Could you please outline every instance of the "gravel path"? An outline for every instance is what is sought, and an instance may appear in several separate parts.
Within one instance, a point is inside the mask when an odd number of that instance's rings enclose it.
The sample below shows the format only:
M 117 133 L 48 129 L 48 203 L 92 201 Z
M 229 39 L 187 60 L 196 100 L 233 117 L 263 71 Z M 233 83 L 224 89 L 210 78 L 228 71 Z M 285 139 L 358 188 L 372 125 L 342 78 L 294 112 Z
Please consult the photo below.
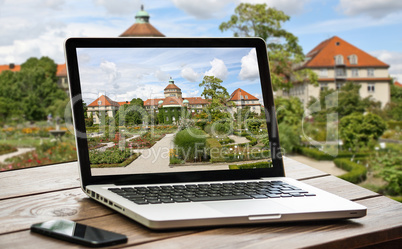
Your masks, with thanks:
M 337 176 L 347 173 L 347 172 L 335 166 L 335 164 L 331 161 L 319 161 L 312 159 L 311 158 L 299 155 L 286 155 L 287 157 L 307 165 L 320 170 L 327 173 Z

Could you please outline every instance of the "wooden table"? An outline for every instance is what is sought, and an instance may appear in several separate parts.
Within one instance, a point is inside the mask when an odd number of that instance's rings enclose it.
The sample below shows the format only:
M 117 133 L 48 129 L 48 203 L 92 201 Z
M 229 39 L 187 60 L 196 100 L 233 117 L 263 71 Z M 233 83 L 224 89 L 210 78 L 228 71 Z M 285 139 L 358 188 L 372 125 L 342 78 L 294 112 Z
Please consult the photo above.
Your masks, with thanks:
M 230 248 L 302 248 L 306 247 L 345 248 L 352 248 L 369 246 L 373 248 L 381 247 L 402 248 L 402 204 L 380 195 L 290 159 L 285 160 L 287 176 L 295 178 L 307 183 L 356 202 L 368 207 L 368 215 L 364 218 L 349 220 L 256 225 L 189 229 L 164 232 L 157 232 L 150 230 L 99 204 L 86 197 L 79 186 L 77 163 L 70 163 L 26 169 L 0 173 L 0 248 L 70 248 L 79 246 L 40 235 L 30 233 L 29 228 L 31 224 L 58 218 L 68 219 L 125 234 L 129 237 L 128 244 L 115 247 L 124 248 Z

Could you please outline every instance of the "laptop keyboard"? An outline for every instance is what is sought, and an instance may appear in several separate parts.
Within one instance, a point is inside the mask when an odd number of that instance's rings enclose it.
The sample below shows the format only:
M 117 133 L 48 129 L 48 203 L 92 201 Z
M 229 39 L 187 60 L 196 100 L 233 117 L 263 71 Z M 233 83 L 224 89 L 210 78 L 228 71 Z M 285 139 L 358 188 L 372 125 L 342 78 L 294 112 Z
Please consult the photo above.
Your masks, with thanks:
M 278 198 L 305 197 L 315 196 L 316 195 L 281 181 L 260 181 L 256 182 L 217 183 L 207 184 L 189 184 L 165 186 L 133 187 L 111 188 L 107 189 L 137 204 L 143 205 L 152 204 L 191 202 L 218 201 L 227 200 L 255 199 Z

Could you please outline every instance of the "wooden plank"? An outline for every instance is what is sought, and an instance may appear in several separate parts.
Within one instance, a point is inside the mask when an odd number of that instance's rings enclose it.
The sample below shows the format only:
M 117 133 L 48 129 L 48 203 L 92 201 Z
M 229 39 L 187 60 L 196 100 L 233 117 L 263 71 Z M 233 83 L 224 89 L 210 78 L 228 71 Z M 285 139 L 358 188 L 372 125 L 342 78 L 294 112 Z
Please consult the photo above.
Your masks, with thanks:
M 357 200 L 359 199 L 379 196 L 381 195 L 372 191 L 351 183 L 334 176 L 325 176 L 323 177 L 315 178 L 311 179 L 303 180 L 303 182 L 321 189 L 339 196 L 351 200 Z
M 24 169 L 5 172 L 0 172 L 0 189 L 3 189 L 0 193 L 0 200 L 2 199 L 39 193 L 64 189 L 75 188 L 80 186 L 78 168 L 77 162 L 70 162 L 72 163 L 56 164 L 56 165 L 37 167 Z
M 68 190 L 56 192 L 52 192 L 43 194 L 8 199 L 0 201 L 0 234 L 10 232 L 27 229 L 34 223 L 41 222 L 57 218 L 62 218 L 76 220 L 86 219 L 111 214 L 116 212 L 100 204 L 96 203 L 84 194 L 81 189 L 74 189 L 72 190 Z
M 116 247 L 131 246 L 160 240 L 180 236 L 188 235 L 203 230 L 185 230 L 161 232 L 155 232 L 144 227 L 137 223 L 130 220 L 119 214 L 113 214 L 111 215 L 80 221 L 80 223 L 93 226 L 115 232 L 127 235 L 128 239 L 128 243 L 123 245 L 116 246 Z M 51 238 L 42 235 L 31 233 L 27 230 L 22 231 L 9 234 L 0 235 L 0 248 L 42 248 L 40 249 L 66 248 L 79 247 L 74 244 Z M 107 248 L 113 248 L 112 246 Z
M 285 157 L 283 159 L 284 163 L 285 173 L 287 177 L 293 178 L 299 180 L 313 178 L 325 176 L 330 175 L 330 174 L 324 172 L 306 165 L 304 164 L 289 158 Z
M 80 186 L 78 168 L 77 162 L 70 162 L 72 163 L 59 164 L 55 165 L 31 168 L 6 172 L 2 172 L 0 175 L 0 187 L 3 191 L 0 192 L 0 200 L 3 199 L 40 193 L 65 189 L 75 188 Z M 297 179 L 301 179 L 324 176 L 328 174 L 286 157 L 284 160 L 285 164 L 285 169 L 287 176 Z
M 173 248 L 277 248 L 301 248 L 308 247 L 333 248 L 345 248 L 362 247 L 383 242 L 387 240 L 397 239 L 402 233 L 402 204 L 385 197 L 381 196 L 359 201 L 357 202 L 370 208 L 369 213 L 366 217 L 350 220 L 308 222 L 281 224 L 274 224 L 247 226 L 242 226 L 213 229 L 196 233 L 190 235 L 157 241 L 140 245 L 135 248 L 162 248 L 166 249 Z

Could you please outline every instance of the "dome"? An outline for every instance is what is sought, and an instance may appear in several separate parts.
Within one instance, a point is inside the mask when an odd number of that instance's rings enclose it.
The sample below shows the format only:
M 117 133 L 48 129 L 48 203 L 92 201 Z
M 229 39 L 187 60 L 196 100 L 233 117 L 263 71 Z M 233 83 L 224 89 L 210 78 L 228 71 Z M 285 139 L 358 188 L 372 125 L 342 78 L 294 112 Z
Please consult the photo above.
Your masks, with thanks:
M 136 23 L 148 23 L 149 21 L 150 16 L 147 11 L 144 10 L 144 6 L 142 4 L 141 9 L 141 10 L 137 12 L 135 17 Z
M 162 104 L 163 102 L 163 100 L 160 100 L 158 103 L 158 105 Z
M 183 104 L 188 104 L 189 102 L 186 98 L 183 102 Z

